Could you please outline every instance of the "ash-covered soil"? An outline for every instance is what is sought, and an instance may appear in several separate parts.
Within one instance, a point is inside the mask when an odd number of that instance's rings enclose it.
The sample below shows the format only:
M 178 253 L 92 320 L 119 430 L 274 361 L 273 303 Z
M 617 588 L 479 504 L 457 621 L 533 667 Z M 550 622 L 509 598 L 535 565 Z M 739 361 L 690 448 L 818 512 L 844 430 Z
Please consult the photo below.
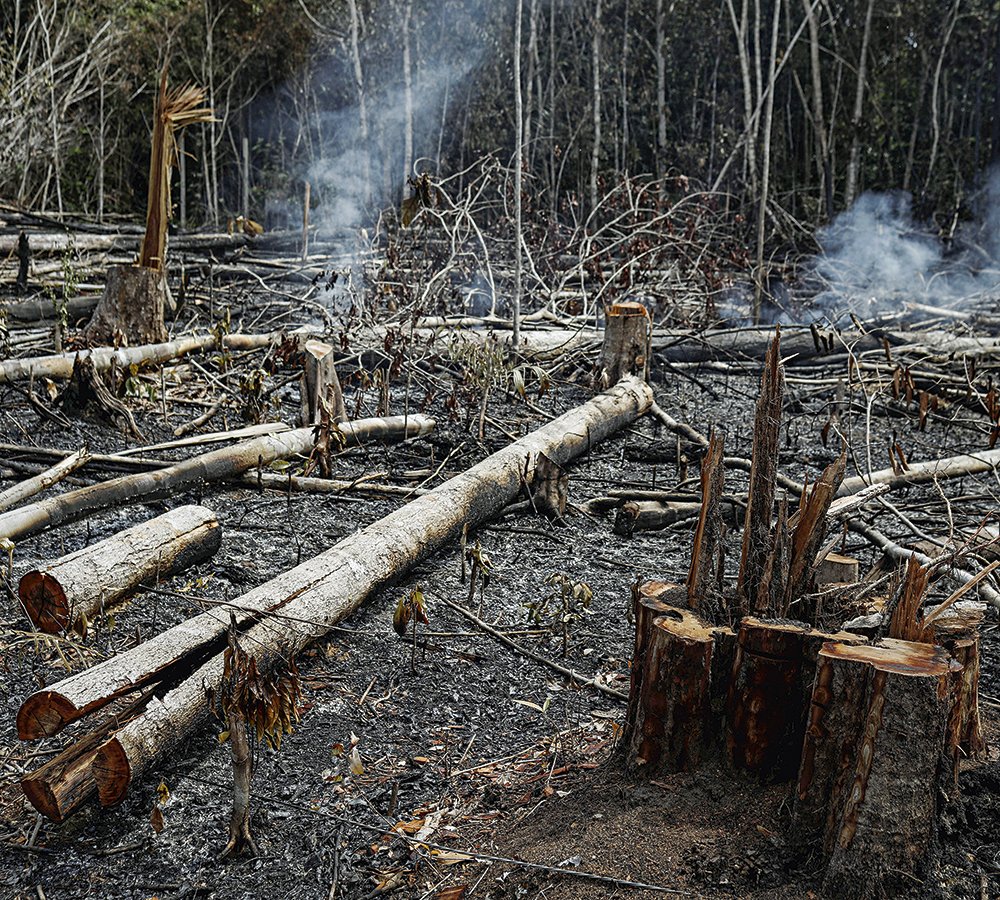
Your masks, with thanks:
M 458 544 L 428 559 L 398 585 L 376 597 L 298 661 L 303 687 L 302 721 L 277 751 L 258 749 L 253 825 L 261 857 L 221 862 L 231 800 L 229 750 L 218 742 L 219 723 L 202 729 L 146 773 L 117 810 L 90 806 L 60 826 L 40 819 L 22 798 L 16 780 L 65 744 L 66 735 L 28 746 L 17 742 L 14 714 L 28 693 L 216 603 L 234 599 L 399 505 L 401 498 L 313 495 L 214 485 L 160 502 L 123 508 L 17 543 L 14 578 L 33 566 L 181 503 L 202 502 L 217 512 L 223 527 L 223 545 L 216 557 L 160 585 L 169 592 L 143 593 L 94 624 L 85 643 L 38 639 L 9 597 L 0 612 L 3 678 L 0 688 L 0 898 L 259 898 L 458 897 L 446 889 L 467 886 L 464 897 L 561 898 L 649 895 L 621 881 L 654 884 L 691 897 L 802 897 L 817 889 L 815 865 L 793 856 L 786 843 L 790 787 L 765 787 L 712 768 L 651 783 L 636 781 L 621 770 L 613 751 L 625 704 L 604 694 L 582 689 L 485 635 L 442 601 L 466 602 L 469 586 L 460 582 Z M 627 691 L 633 631 L 629 618 L 630 588 L 637 578 L 684 579 L 693 523 L 625 539 L 612 533 L 613 513 L 589 516 L 574 510 L 561 526 L 522 512 L 493 522 L 476 533 L 494 569 L 480 615 L 520 644 L 621 692 Z M 983 637 L 982 711 L 991 746 L 989 760 L 964 764 L 961 799 L 947 816 L 939 873 L 913 894 L 973 899 L 1000 895 L 1000 715 L 1000 661 L 994 612 Z M 489 406 L 485 443 L 439 388 L 425 409 L 440 422 L 431 438 L 393 448 L 363 447 L 340 455 L 335 476 L 383 472 L 389 482 L 433 486 L 497 448 L 545 420 L 536 410 L 499 391 Z M 696 486 L 697 453 L 660 426 L 647 417 L 575 463 L 569 491 L 575 504 L 621 487 L 670 489 Z M 701 430 L 718 423 L 727 429 L 727 454 L 747 454 L 759 365 L 682 369 L 657 363 L 652 376 L 660 406 Z M 913 460 L 985 445 L 973 413 L 957 408 L 932 417 L 925 432 L 901 405 L 868 420 L 862 396 L 839 410 L 839 424 L 861 462 L 869 438 L 880 468 L 891 436 L 902 443 Z M 815 476 L 840 448 L 819 438 L 846 366 L 790 375 L 781 469 L 794 477 Z M 892 496 L 918 526 L 938 534 L 993 513 L 991 478 L 984 476 L 941 483 L 949 506 L 933 484 Z M 0 387 L 2 441 L 114 453 L 128 443 L 118 431 L 94 421 L 79 422 L 71 433 L 38 418 L 18 394 Z M 549 612 L 536 624 L 528 610 L 553 590 L 547 579 L 558 572 L 592 587 L 593 604 L 570 623 L 565 658 L 562 629 Z M 414 672 L 410 645 L 395 634 L 391 621 L 397 597 L 419 585 L 427 598 L 431 624 L 420 631 Z M 200 410 L 171 405 L 166 423 L 158 400 L 130 400 L 147 441 L 169 440 L 174 426 Z M 552 414 L 568 409 L 590 394 L 580 385 L 559 381 L 535 406 Z M 906 526 L 883 509 L 864 515 L 892 535 L 910 541 Z M 293 385 L 280 390 L 272 418 L 290 421 L 299 398 Z M 608 876 L 600 883 L 514 864 L 511 859 Z M 154 832 L 149 818 L 161 783 L 169 790 L 161 833 Z M 851 534 L 842 547 L 871 566 L 878 554 Z M 365 771 L 354 775 L 337 745 L 349 746 L 355 737 Z M 397 824 L 433 847 L 418 849 L 391 832 Z M 354 411 L 361 382 L 344 378 L 349 410 Z M 357 411 L 373 415 L 378 392 L 366 390 Z M 727 490 L 743 489 L 746 476 L 727 473 Z M 394 386 L 390 412 L 403 412 L 403 391 Z M 738 558 L 738 535 L 730 539 L 729 565 Z

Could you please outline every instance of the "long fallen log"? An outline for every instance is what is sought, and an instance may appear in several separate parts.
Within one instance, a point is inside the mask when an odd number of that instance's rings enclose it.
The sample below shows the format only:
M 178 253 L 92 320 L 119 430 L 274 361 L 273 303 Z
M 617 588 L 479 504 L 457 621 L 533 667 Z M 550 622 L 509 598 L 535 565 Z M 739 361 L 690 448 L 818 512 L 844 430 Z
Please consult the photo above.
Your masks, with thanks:
M 22 503 L 41 492 L 56 484 L 87 463 L 90 454 L 85 447 L 71 454 L 44 471 L 16 484 L 0 493 L 0 512 L 5 511 Z
M 147 580 L 170 576 L 214 554 L 220 546 L 222 533 L 217 518 L 211 510 L 195 505 L 181 507 L 117 533 L 104 540 L 66 555 L 45 566 L 29 571 L 21 578 L 18 591 L 20 599 L 30 619 L 41 630 L 50 633 L 63 632 L 73 627 L 85 634 L 88 624 L 101 609 L 117 602 Z
M 96 371 L 104 371 L 116 364 L 126 371 L 132 365 L 154 365 L 182 357 L 189 354 L 217 348 L 220 340 L 214 335 L 185 337 L 162 343 L 118 348 L 104 347 L 46 356 L 0 361 L 0 384 L 37 377 L 63 380 L 71 378 L 75 360 L 90 358 Z M 279 338 L 278 334 L 227 334 L 222 337 L 221 347 L 233 350 L 248 350 L 266 347 Z
M 503 449 L 426 494 L 311 559 L 233 601 L 240 628 L 250 627 L 246 645 L 270 647 L 281 653 L 292 653 L 318 638 L 384 586 L 406 574 L 416 563 L 459 537 L 464 526 L 475 527 L 498 514 L 533 476 L 534 460 L 540 452 L 562 466 L 644 414 L 652 399 L 649 387 L 636 378 L 629 379 Z M 110 700 L 171 674 L 188 675 L 173 690 L 151 701 L 145 713 L 101 749 L 94 767 L 103 803 L 112 803 L 124 795 L 129 783 L 149 762 L 184 736 L 207 712 L 202 684 L 217 684 L 222 672 L 222 650 L 227 624 L 225 616 L 213 611 L 197 616 L 139 646 L 28 697 L 18 715 L 19 734 L 25 739 L 54 733 L 69 721 L 107 704 Z M 198 668 L 192 675 L 188 654 L 194 654 Z
M 255 467 L 267 465 L 273 461 L 311 452 L 314 445 L 314 429 L 302 428 L 260 437 L 200 455 L 157 470 L 132 473 L 0 514 L 0 536 L 13 540 L 110 508 L 165 497 L 191 485 L 235 478 Z M 427 434 L 434 426 L 434 420 L 422 415 L 364 419 L 335 426 L 345 445 L 374 441 L 402 440 Z
M 1000 465 L 1000 449 L 994 449 L 919 462 L 909 463 L 905 471 L 898 472 L 890 468 L 876 471 L 868 475 L 860 475 L 846 478 L 842 483 L 837 496 L 845 496 L 856 493 L 868 485 L 882 484 L 893 490 L 910 485 L 995 471 Z
M 637 378 L 627 378 L 611 389 L 495 453 L 472 468 L 334 546 L 326 552 L 243 597 L 239 605 L 244 608 L 259 603 L 262 595 L 270 598 L 271 608 L 296 621 L 293 629 L 265 619 L 247 632 L 246 644 L 266 648 L 287 657 L 322 636 L 380 589 L 404 576 L 418 562 L 458 538 L 464 527 L 474 528 L 498 514 L 534 476 L 534 465 L 540 453 L 562 466 L 628 424 L 647 410 L 652 398 L 650 388 Z M 216 690 L 223 672 L 223 658 L 220 652 L 163 698 L 152 700 L 145 713 L 133 720 L 97 751 L 93 767 L 101 803 L 112 806 L 123 799 L 131 782 L 161 753 L 170 749 L 208 715 L 204 690 Z M 210 625 L 217 634 L 226 626 L 215 616 Z

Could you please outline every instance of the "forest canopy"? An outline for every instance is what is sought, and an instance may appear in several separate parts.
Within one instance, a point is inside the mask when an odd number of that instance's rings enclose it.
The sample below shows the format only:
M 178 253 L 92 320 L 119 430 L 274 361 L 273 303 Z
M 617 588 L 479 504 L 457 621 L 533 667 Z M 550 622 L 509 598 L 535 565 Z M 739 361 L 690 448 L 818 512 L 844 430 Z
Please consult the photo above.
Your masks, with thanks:
M 188 224 L 216 224 L 240 210 L 244 137 L 249 148 L 250 212 L 272 226 L 295 220 L 305 179 L 336 225 L 358 225 L 376 208 L 402 199 L 406 176 L 419 172 L 454 174 L 487 154 L 509 166 L 516 145 L 512 91 L 515 12 L 522 14 L 521 66 L 527 213 L 576 220 L 626 175 L 666 178 L 668 189 L 725 191 L 733 224 L 756 221 L 762 189 L 767 191 L 768 236 L 792 240 L 808 235 L 866 190 L 899 189 L 913 193 L 916 214 L 946 234 L 965 213 L 981 173 L 1000 156 L 1000 20 L 995 0 L 936 0 L 878 3 L 873 0 L 718 0 L 522 0 L 510 3 L 458 0 L 137 0 L 11 0 L 0 10 L 0 194 L 27 207 L 95 216 L 138 216 L 144 208 L 152 99 L 165 66 L 172 82 L 204 85 L 218 121 L 189 129 L 186 139 L 185 217 Z

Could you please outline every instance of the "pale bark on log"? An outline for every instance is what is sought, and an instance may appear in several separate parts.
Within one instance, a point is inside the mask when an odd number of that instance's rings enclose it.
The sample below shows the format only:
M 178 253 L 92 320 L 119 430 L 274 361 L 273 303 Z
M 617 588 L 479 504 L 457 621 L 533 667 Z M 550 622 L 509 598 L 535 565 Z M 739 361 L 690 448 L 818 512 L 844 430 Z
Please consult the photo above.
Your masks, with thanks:
M 165 271 L 137 265 L 109 266 L 102 297 L 82 335 L 89 344 L 152 344 L 165 342 L 168 336 L 165 324 L 165 309 L 167 301 L 167 285 Z
M 83 351 L 20 359 L 0 361 L 0 384 L 33 378 L 69 379 L 72 375 L 76 357 L 90 357 L 97 372 L 105 371 L 116 365 L 123 370 L 127 370 L 133 365 L 154 365 L 176 359 L 189 354 L 217 348 L 220 343 L 215 335 L 207 335 L 181 338 L 169 342 L 114 349 L 110 347 L 101 347 Z M 263 348 L 280 338 L 280 334 L 229 334 L 222 337 L 222 347 L 233 350 L 246 350 Z
M 18 483 L 0 493 L 0 512 L 13 508 L 61 481 L 73 472 L 85 465 L 89 459 L 89 452 L 85 447 L 66 457 L 45 471 Z
M 32 622 L 42 631 L 56 633 L 74 628 L 82 633 L 101 610 L 119 601 L 146 581 L 170 576 L 214 554 L 220 545 L 222 532 L 214 513 L 205 507 L 190 505 L 181 507 L 120 532 L 102 541 L 69 554 L 25 574 L 19 582 L 19 597 Z
M 995 471 L 1000 465 L 1000 448 L 921 462 L 909 463 L 906 472 L 898 473 L 891 468 L 876 471 L 868 475 L 862 475 L 845 478 L 837 492 L 837 496 L 841 497 L 857 493 L 870 484 L 882 484 L 893 490 L 910 485 Z
M 519 492 L 540 452 L 562 466 L 629 424 L 648 409 L 652 397 L 649 387 L 637 379 L 629 379 L 511 444 L 426 494 L 341 542 L 325 552 L 239 598 L 235 615 L 241 626 L 258 618 L 247 610 L 278 613 L 297 619 L 292 628 L 266 618 L 249 629 L 244 640 L 289 656 L 320 637 L 380 589 L 403 576 L 422 559 L 458 538 L 464 525 L 473 528 L 497 515 Z M 217 689 L 222 673 L 222 653 L 216 654 L 161 699 L 152 701 L 145 714 L 130 723 L 100 750 L 93 766 L 102 803 L 110 805 L 123 799 L 130 783 L 158 754 L 169 752 L 208 712 L 204 688 Z M 150 663 L 177 657 L 223 635 L 226 627 L 215 614 L 203 614 L 91 670 L 90 704 L 104 702 L 98 695 L 129 690 L 137 681 L 148 680 Z
M 0 514 L 0 536 L 12 539 L 36 533 L 108 508 L 162 498 L 193 485 L 234 478 L 255 467 L 267 465 L 275 460 L 310 453 L 315 438 L 313 428 L 302 428 L 261 437 L 194 457 L 158 470 L 133 473 L 63 494 L 25 507 Z M 423 415 L 377 419 L 363 419 L 341 424 L 338 428 L 346 446 L 371 441 L 390 441 L 418 437 L 432 430 L 435 421 Z

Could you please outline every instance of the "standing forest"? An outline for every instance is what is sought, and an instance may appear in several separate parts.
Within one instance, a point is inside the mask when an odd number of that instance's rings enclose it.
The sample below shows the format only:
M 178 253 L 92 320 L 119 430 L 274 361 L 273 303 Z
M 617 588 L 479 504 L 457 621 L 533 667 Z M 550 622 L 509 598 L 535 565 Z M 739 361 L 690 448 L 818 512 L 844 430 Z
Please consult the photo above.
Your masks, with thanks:
M 970 0 L 5 0 L 0 3 L 0 900 L 228 900 L 274 896 L 298 900 L 578 900 L 656 897 L 989 900 L 1000 890 L 1000 2 Z

